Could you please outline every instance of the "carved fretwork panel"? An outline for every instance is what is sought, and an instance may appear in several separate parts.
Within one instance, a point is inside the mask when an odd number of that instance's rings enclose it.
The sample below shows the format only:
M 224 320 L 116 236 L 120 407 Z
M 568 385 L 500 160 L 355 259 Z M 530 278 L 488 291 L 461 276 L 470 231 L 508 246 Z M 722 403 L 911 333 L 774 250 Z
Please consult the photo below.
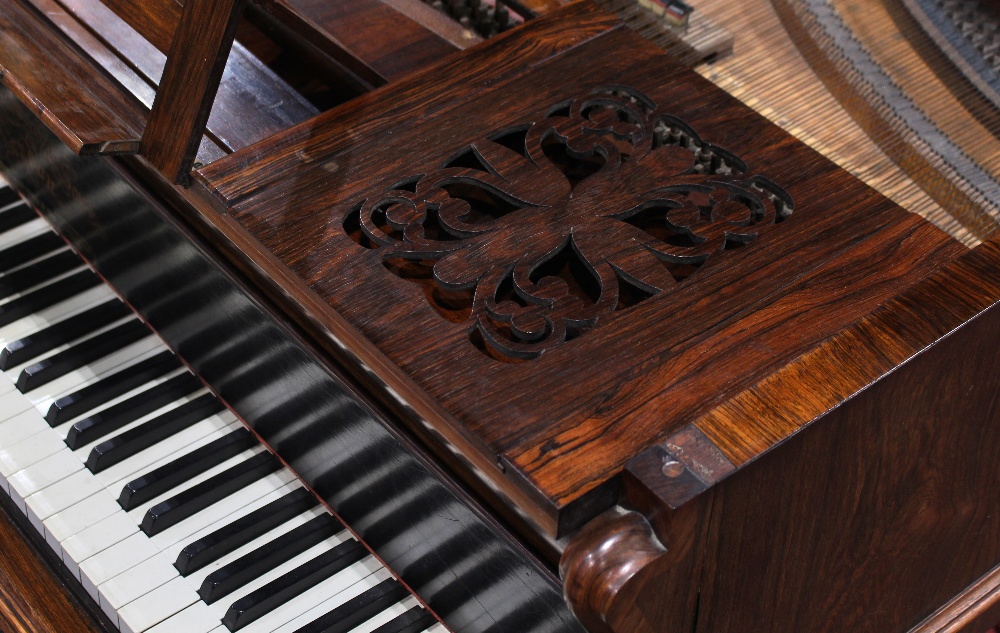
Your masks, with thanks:
M 453 448 L 495 487 L 522 496 L 518 502 L 549 534 L 563 534 L 617 501 L 618 476 L 625 463 L 822 344 L 865 317 L 951 254 L 948 237 L 898 207 L 701 77 L 678 66 L 586 3 L 570 4 L 571 22 L 537 20 L 413 77 L 374 91 L 264 144 L 219 161 L 232 169 L 209 166 L 213 200 L 225 202 L 226 222 L 234 222 L 270 262 L 277 262 L 310 314 L 302 320 L 357 377 L 380 394 L 433 443 Z M 782 439 L 749 415 L 735 436 L 758 452 Z M 701 428 L 712 443 L 722 436 Z M 734 465 L 743 461 L 721 448 Z
M 426 299 L 445 319 L 468 322 L 471 341 L 500 360 L 531 359 L 598 326 L 611 314 L 672 290 L 692 277 L 708 259 L 753 242 L 792 212 L 792 198 L 768 177 L 749 174 L 745 162 L 725 149 L 704 142 L 690 126 L 635 89 L 617 86 L 596 88 L 529 118 L 529 122 L 505 127 L 457 151 L 451 159 L 423 173 L 398 177 L 370 189 L 345 215 L 344 228 L 360 246 L 382 249 L 386 269 L 401 277 L 434 284 Z

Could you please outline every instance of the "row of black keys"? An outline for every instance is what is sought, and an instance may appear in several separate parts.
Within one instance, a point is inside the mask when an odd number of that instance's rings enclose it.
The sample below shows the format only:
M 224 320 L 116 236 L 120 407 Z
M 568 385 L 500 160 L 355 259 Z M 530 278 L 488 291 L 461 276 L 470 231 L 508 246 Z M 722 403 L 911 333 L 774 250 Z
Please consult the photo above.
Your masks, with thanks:
M 208 575 L 198 593 L 209 605 L 345 528 L 334 516 L 322 514 Z M 185 576 L 244 546 L 293 517 L 318 505 L 310 491 L 301 488 L 184 547 L 174 566 Z M 223 621 L 230 630 L 238 630 L 326 578 L 367 556 L 367 550 L 353 538 L 232 604 Z M 282 467 L 279 459 L 265 451 L 153 507 L 145 515 L 140 528 L 151 537 Z M 118 501 L 126 511 L 165 493 L 257 444 L 256 438 L 246 429 L 239 429 L 125 484 Z M 88 457 L 86 466 L 95 474 L 224 409 L 212 394 L 205 394 L 96 446 Z M 74 450 L 111 433 L 164 406 L 198 390 L 202 384 L 187 371 L 75 423 L 65 441 Z M 182 367 L 177 357 L 164 351 L 54 401 L 45 416 L 50 425 L 56 426 Z M 82 261 L 53 233 L 46 233 L 0 251 L 0 273 L 18 267 L 23 261 L 45 257 L 0 278 L 0 300 L 81 267 Z M 151 334 L 142 322 L 134 318 L 25 368 L 18 376 L 17 387 L 24 394 Z M 111 300 L 9 344 L 0 351 L 0 370 L 21 365 L 132 314 L 119 300 Z M 388 579 L 303 628 L 302 632 L 346 632 L 408 595 L 396 580 Z M 59 303 L 101 283 L 96 275 L 85 269 L 0 306 L 0 327 Z M 423 630 L 435 620 L 418 607 L 381 626 L 377 633 L 409 633 Z M 0 212 L 0 233 L 37 218 L 26 204 Z M 5 206 L 4 195 L 10 189 L 0 189 L 0 207 Z

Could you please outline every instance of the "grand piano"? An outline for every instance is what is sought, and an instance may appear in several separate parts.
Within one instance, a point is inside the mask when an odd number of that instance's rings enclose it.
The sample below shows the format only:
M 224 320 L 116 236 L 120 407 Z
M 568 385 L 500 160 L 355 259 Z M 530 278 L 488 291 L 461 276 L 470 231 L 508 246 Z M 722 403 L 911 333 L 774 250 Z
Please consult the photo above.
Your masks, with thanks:
M 831 631 L 982 633 L 1000 622 L 1000 373 L 999 6 L 963 0 L 781 0 L 677 2 L 317 0 L 0 0 L 0 481 L 0 631 L 469 633 L 705 633 Z

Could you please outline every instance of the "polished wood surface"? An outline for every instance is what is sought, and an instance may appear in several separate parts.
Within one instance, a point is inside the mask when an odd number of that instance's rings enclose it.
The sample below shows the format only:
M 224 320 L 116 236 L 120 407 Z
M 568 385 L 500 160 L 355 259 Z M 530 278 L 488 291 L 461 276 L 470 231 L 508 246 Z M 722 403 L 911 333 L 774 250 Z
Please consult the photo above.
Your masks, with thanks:
M 421 8 L 415 8 L 404 2 L 389 3 L 378 0 L 357 0 L 353 2 L 325 2 L 318 0 L 268 0 L 260 4 L 261 8 L 274 16 L 303 41 L 320 49 L 374 87 L 403 77 L 449 54 L 478 42 L 480 38 L 416 0 Z
M 97 626 L 57 578 L 8 516 L 5 506 L 0 508 L 0 600 L 0 629 L 5 633 L 102 633 L 103 629 Z
M 143 133 L 140 152 L 172 182 L 186 184 L 235 37 L 236 28 L 243 12 L 244 0 L 188 0 L 184 6 L 180 22 L 174 34 L 148 124 Z
M 560 574 L 565 584 L 565 592 L 576 614 L 592 633 L 606 633 L 625 630 L 619 620 L 630 612 L 635 613 L 636 607 L 633 597 L 637 592 L 628 585 L 637 582 L 636 576 L 648 573 L 649 569 L 667 555 L 667 550 L 655 537 L 651 527 L 642 515 L 616 508 L 588 523 L 567 548 L 562 558 Z
M 988 628 L 987 633 L 997 633 L 997 627 L 987 628 L 1000 619 L 1000 567 L 994 567 L 977 582 L 911 630 L 911 633 L 955 633 L 966 632 L 977 633 Z
M 92 72 L 92 66 L 80 58 L 71 47 L 48 28 L 42 20 L 15 0 L 4 0 L 0 8 L 0 48 L 4 56 L 0 62 L 3 84 L 31 105 L 37 115 L 74 151 L 85 154 L 109 151 L 135 151 L 146 119 L 130 100 L 124 96 L 113 82 Z M 83 76 L 94 76 L 93 80 L 82 84 L 79 80 Z M 40 60 L 48 60 L 40 67 Z
M 415 28 L 405 38 L 422 52 L 411 65 L 367 45 L 375 27 L 331 38 L 334 25 L 400 3 L 314 4 L 292 0 L 263 9 L 332 46 L 325 54 L 373 91 L 197 168 L 191 189 L 173 187 L 194 156 L 191 135 L 172 163 L 136 157 L 114 159 L 256 285 L 274 309 L 360 384 L 544 554 L 559 561 L 567 602 L 591 631 L 622 633 L 843 630 L 981 633 L 997 613 L 995 499 L 982 497 L 1000 478 L 994 457 L 1000 412 L 997 360 L 1000 248 L 993 219 L 962 186 L 949 181 L 930 196 L 945 206 L 957 189 L 969 210 L 948 220 L 911 214 L 624 29 L 617 20 L 587 4 L 532 3 L 545 17 L 457 54 L 460 44 Z M 810 28 L 789 29 L 800 50 L 820 47 L 813 3 L 774 0 L 775 20 Z M 829 59 L 811 63 L 851 106 L 857 89 Z M 843 110 L 862 130 L 875 126 L 870 101 Z M 219 65 L 203 69 L 199 116 Z M 221 21 L 211 42 L 229 40 Z
M 562 535 L 614 503 L 621 469 L 631 457 L 823 341 L 857 320 L 966 249 L 922 220 L 902 211 L 743 106 L 663 57 L 637 37 L 613 29 L 531 68 L 504 72 L 514 47 L 501 37 L 488 42 L 456 68 L 449 62 L 326 113 L 303 126 L 207 166 L 196 174 L 197 185 L 271 254 L 329 305 L 330 318 L 344 318 L 398 368 L 389 386 L 411 380 L 437 404 L 418 414 L 488 460 L 496 455 L 505 471 L 488 475 L 513 482 L 535 499 L 531 514 L 551 536 Z M 459 167 L 463 152 L 470 152 L 513 185 L 487 184 L 509 200 L 559 209 L 561 175 L 522 167 L 491 140 L 534 123 L 524 142 L 536 163 L 548 161 L 538 140 L 550 124 L 545 114 L 606 84 L 630 87 L 650 111 L 619 115 L 637 125 L 629 161 L 591 176 L 593 202 L 565 213 L 577 214 L 568 224 L 532 222 L 530 211 L 511 212 L 521 228 L 507 230 L 502 218 L 472 241 L 410 247 L 410 239 L 363 244 L 346 224 L 377 224 L 379 199 L 443 200 L 430 181 L 476 175 L 441 170 Z M 631 239 L 653 250 L 658 242 L 625 222 L 610 221 L 599 230 L 586 214 L 627 215 L 648 191 L 613 189 L 609 179 L 619 177 L 639 188 L 698 182 L 698 176 L 680 176 L 692 159 L 639 149 L 663 116 L 680 122 L 698 144 L 730 158 L 735 175 L 705 175 L 704 182 L 769 182 L 767 193 L 786 200 L 784 210 L 746 233 L 742 249 L 725 249 L 722 234 L 698 251 L 660 246 L 663 259 L 698 263 L 690 270 L 672 272 L 627 250 Z M 591 294 L 575 290 L 584 307 L 530 317 L 587 323 L 578 337 L 564 344 L 553 334 L 544 345 L 521 344 L 482 320 L 487 301 L 500 296 L 502 280 L 484 277 L 488 271 L 510 270 L 520 259 L 533 270 L 557 252 L 572 230 L 583 264 L 599 280 Z M 564 12 L 538 19 L 510 37 L 533 32 L 531 47 L 545 41 L 543 25 L 562 22 L 560 37 L 583 32 L 587 23 Z M 588 123 L 571 115 L 557 124 L 567 142 L 593 148 Z M 626 310 L 615 309 L 618 278 L 638 285 L 640 298 Z M 739 454 L 719 437 L 720 447 L 738 465 L 785 437 L 762 435 L 752 454 Z M 424 273 L 386 270 L 391 257 L 423 259 L 435 268 Z M 431 231 L 419 221 L 397 220 L 398 231 Z M 474 293 L 462 309 L 462 296 L 433 297 L 442 290 Z M 726 433 L 738 439 L 750 432 L 738 421 Z M 494 80 L 484 87 L 478 77 L 487 65 Z M 486 353 L 478 345 L 470 330 L 484 338 Z M 352 347 L 358 335 L 338 336 Z M 548 291 L 532 286 L 538 298 Z
M 248 145 L 315 115 L 318 110 L 256 57 L 239 41 L 233 46 L 212 107 L 198 159 L 206 163 L 219 158 L 225 153 Z M 55 20 L 61 31 L 89 53 L 101 68 L 108 72 L 147 108 L 152 108 L 156 88 L 160 85 L 170 39 L 165 38 L 165 48 L 161 51 L 155 44 L 164 34 L 131 28 L 129 22 L 99 0 L 31 0 L 51 19 Z M 159 6 L 156 2 L 142 5 L 151 13 Z M 136 10 L 134 3 L 129 5 L 131 13 Z
M 993 518 L 1000 509 L 996 496 L 987 494 L 1000 475 L 994 449 L 1000 442 L 1000 388 L 994 342 L 1000 333 L 1000 314 L 996 306 L 1000 251 L 990 243 L 950 266 L 948 290 L 934 283 L 922 284 L 906 302 L 909 311 L 927 311 L 923 328 L 937 328 L 932 316 L 965 312 L 973 320 L 934 345 L 782 446 L 716 486 L 706 579 L 700 605 L 705 631 L 731 631 L 751 621 L 765 631 L 836 630 L 905 631 L 991 571 L 1000 556 L 1000 542 Z M 909 338 L 925 334 L 915 322 L 910 327 L 893 329 L 897 337 Z M 975 310 L 984 294 L 993 297 L 987 305 Z

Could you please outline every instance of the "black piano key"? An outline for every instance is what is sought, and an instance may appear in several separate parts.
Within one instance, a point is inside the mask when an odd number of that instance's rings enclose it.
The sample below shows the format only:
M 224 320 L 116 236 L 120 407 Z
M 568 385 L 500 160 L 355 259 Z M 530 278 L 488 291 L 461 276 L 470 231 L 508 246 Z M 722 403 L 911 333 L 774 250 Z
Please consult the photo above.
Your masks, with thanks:
M 0 272 L 5 272 L 26 262 L 43 256 L 65 246 L 65 242 L 54 232 L 47 232 L 18 243 L 0 251 Z
M 192 373 L 186 372 L 147 389 L 75 423 L 69 430 L 65 441 L 71 450 L 75 450 L 100 438 L 109 435 L 143 416 L 148 414 L 200 389 L 203 385 Z
M 267 452 L 263 452 L 208 479 L 149 509 L 143 518 L 141 528 L 147 536 L 153 536 L 193 515 L 203 509 L 261 478 L 280 469 L 282 464 L 275 456 Z
M 41 260 L 0 277 L 0 299 L 8 297 L 17 293 L 21 293 L 29 289 L 70 271 L 83 265 L 82 260 L 73 252 L 69 250 L 63 250 Z
M 174 488 L 236 455 L 257 445 L 258 441 L 248 429 L 241 428 L 167 463 L 128 483 L 123 487 L 118 500 L 123 509 L 128 511 Z
M 100 280 L 91 270 L 84 270 L 54 282 L 0 305 L 0 326 L 6 325 L 44 309 L 100 284 Z
M 390 578 L 369 589 L 361 594 L 351 599 L 309 624 L 299 629 L 294 633 L 346 633 L 363 623 L 407 596 L 409 592 L 395 579 Z
M 175 355 L 167 350 L 125 368 L 83 388 L 78 391 L 56 399 L 46 413 L 46 421 L 53 427 L 61 424 L 148 382 L 177 369 L 183 366 Z
M 5 370 L 29 361 L 59 346 L 67 344 L 130 314 L 129 310 L 120 300 L 114 299 L 66 319 L 25 337 L 8 343 L 0 352 L 0 369 Z
M 341 544 L 309 561 L 238 600 L 228 609 L 223 619 L 223 624 L 231 631 L 235 632 L 269 613 L 274 609 L 367 556 L 368 552 L 358 541 L 352 540 Z
M 435 618 L 422 607 L 418 607 L 413 608 L 375 629 L 372 633 L 420 633 L 437 622 Z
M 22 203 L 7 210 L 0 213 L 0 233 L 10 230 L 35 219 L 39 217 L 31 207 L 27 203 Z M 6 206 L 17 200 L 15 192 L 13 200 L 4 194 L 12 192 L 10 189 L 4 189 L 0 191 L 0 207 Z
M 134 428 L 95 446 L 87 458 L 86 465 L 91 472 L 96 474 L 107 468 L 124 460 L 176 433 L 222 410 L 223 406 L 213 394 L 206 394 L 141 424 Z
M 211 604 L 224 597 L 255 579 L 285 563 L 315 545 L 343 530 L 343 525 L 334 517 L 328 514 L 322 514 L 276 538 L 212 573 L 205 578 L 198 592 L 205 604 Z
M 83 366 L 123 348 L 150 335 L 150 331 L 141 320 L 134 319 L 74 345 L 63 351 L 48 357 L 23 369 L 17 379 L 16 386 L 21 392 L 25 393 L 78 369 Z
M 316 498 L 306 488 L 298 488 L 284 496 L 185 546 L 174 564 L 179 573 L 184 576 L 194 572 L 236 550 L 295 516 L 318 505 Z
M 0 187 L 0 207 L 7 206 L 21 199 L 17 192 L 7 185 Z M 8 229 L 5 228 L 0 228 L 0 231 Z M 32 213 L 33 217 L 38 217 L 33 213 Z M 27 207 L 27 204 L 22 205 Z

